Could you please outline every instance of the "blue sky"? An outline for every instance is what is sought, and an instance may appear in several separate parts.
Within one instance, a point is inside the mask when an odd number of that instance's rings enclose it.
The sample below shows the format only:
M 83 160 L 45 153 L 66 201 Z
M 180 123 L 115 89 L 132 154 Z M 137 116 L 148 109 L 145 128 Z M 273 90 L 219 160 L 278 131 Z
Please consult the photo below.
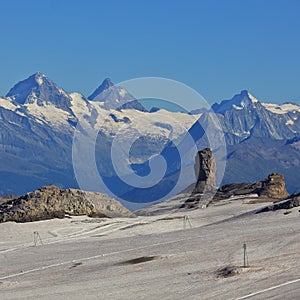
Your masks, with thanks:
M 1 40 L 0 55 L 0 95 L 4 95 L 16 82 L 27 77 L 37 71 L 41 71 L 68 91 L 77 91 L 87 95 L 91 93 L 105 77 L 110 77 L 114 83 L 141 76 L 160 76 L 180 81 L 198 90 L 210 103 L 230 98 L 242 89 L 247 89 L 261 100 L 274 102 L 293 101 L 300 104 L 300 0 L 241 0 L 237 1 L 225 0 L 214 1 L 168 0 L 125 0 L 121 1 L 65 0 L 1 0 L 0 35 Z

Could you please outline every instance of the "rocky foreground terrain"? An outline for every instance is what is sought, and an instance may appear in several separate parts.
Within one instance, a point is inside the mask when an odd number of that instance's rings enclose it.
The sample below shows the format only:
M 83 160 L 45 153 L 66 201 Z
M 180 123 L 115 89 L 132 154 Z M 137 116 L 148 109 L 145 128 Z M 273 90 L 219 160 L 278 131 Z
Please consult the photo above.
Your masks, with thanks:
M 83 191 L 75 189 L 71 189 L 63 190 L 55 186 L 46 186 L 18 198 L 5 201 L 0 206 L 0 222 L 14 221 L 17 222 L 26 222 L 50 219 L 55 218 L 63 218 L 67 215 L 74 216 L 86 215 L 92 217 L 132 217 L 134 214 L 121 205 L 119 202 L 103 194 Z

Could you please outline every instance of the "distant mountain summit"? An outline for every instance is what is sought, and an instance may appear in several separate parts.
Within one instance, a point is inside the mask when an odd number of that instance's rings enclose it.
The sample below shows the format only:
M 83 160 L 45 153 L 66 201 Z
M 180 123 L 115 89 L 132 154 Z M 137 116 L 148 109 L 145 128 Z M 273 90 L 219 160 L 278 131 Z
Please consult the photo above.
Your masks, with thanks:
M 94 99 L 98 97 L 96 96 L 98 96 L 104 91 L 108 89 L 114 85 L 111 80 L 110 78 L 106 78 L 101 84 L 88 98 L 91 100 L 96 100 Z
M 103 108 L 108 109 L 114 109 L 118 110 L 125 109 L 134 109 L 145 112 L 147 111 L 127 90 L 119 86 L 115 86 L 109 78 L 106 78 L 101 84 L 88 98 L 93 101 L 103 102 Z
M 239 94 L 235 95 L 232 99 L 228 100 L 223 100 L 220 104 L 216 103 L 212 105 L 212 108 L 214 112 L 222 114 L 225 114 L 226 111 L 234 109 L 237 110 L 249 109 L 257 108 L 257 106 L 261 105 L 259 101 L 246 90 L 242 90 Z
M 224 100 L 219 104 L 217 103 L 212 106 L 212 110 L 215 112 L 219 119 L 229 144 L 235 144 L 253 136 L 263 138 L 268 138 L 280 140 L 285 139 L 290 139 L 300 132 L 300 107 L 293 104 L 287 104 L 279 105 L 261 102 L 252 95 L 246 90 L 244 90 L 229 100 Z
M 45 75 L 40 72 L 37 72 L 26 79 L 17 83 L 8 93 L 6 96 L 7 97 L 11 98 L 13 102 L 23 105 L 28 103 L 29 104 L 35 103 L 40 106 L 50 103 L 54 105 L 58 108 L 71 112 L 70 110 L 71 104 L 71 97 L 61 88 L 56 85 L 52 80 L 48 79 Z

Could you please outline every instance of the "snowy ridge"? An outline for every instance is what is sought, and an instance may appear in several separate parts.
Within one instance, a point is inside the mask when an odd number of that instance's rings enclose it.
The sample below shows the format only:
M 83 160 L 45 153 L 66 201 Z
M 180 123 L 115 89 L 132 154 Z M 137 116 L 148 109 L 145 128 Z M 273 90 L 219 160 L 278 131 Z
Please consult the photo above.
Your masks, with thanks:
M 13 103 L 10 98 L 1 98 L 0 96 L 0 107 L 8 110 L 14 111 L 18 108 L 20 107 L 20 106 Z
M 3 183 L 1 193 L 24 193 L 45 184 L 54 183 L 63 186 L 76 186 L 72 163 L 72 144 L 75 129 L 79 121 L 83 118 L 95 129 L 100 133 L 101 141 L 97 146 L 103 174 L 109 178 L 113 178 L 114 174 L 109 163 L 111 144 L 116 141 L 120 151 L 125 153 L 127 143 L 133 142 L 130 152 L 130 157 L 125 157 L 134 170 L 143 174 L 147 167 L 145 163 L 150 158 L 164 150 L 166 154 L 171 155 L 168 151 L 169 141 L 181 141 L 184 134 L 190 133 L 197 142 L 201 143 L 200 139 L 201 131 L 195 122 L 199 119 L 201 124 L 208 124 L 213 109 L 221 125 L 228 145 L 233 149 L 237 149 L 242 141 L 249 142 L 250 148 L 252 141 L 259 144 L 259 139 L 266 141 L 266 145 L 280 142 L 285 145 L 284 141 L 299 137 L 300 129 L 300 107 L 295 104 L 288 103 L 281 105 L 260 102 L 246 90 L 236 95 L 231 99 L 212 106 L 212 110 L 198 110 L 193 114 L 166 111 L 165 109 L 146 111 L 123 87 L 115 86 L 108 79 L 97 91 L 97 100 L 88 98 L 78 93 L 68 93 L 58 86 L 44 75 L 37 73 L 16 84 L 5 97 L 0 98 L 0 122 L 1 132 L 0 141 L 3 169 L 1 179 Z M 281 153 L 293 158 L 281 160 L 284 170 L 290 168 L 294 170 L 292 163 L 299 161 L 297 154 L 283 146 Z M 231 156 L 238 167 L 244 160 L 244 156 Z M 254 164 L 255 170 L 249 176 L 257 173 L 257 161 L 249 159 L 249 168 Z M 133 100 L 133 105 L 124 107 L 128 100 Z M 231 181 L 233 174 L 227 174 L 227 182 Z M 258 149 L 254 147 L 251 151 L 254 155 Z M 193 161 L 194 155 L 187 154 Z M 246 181 L 245 174 L 240 174 Z M 27 170 L 21 174 L 19 170 Z M 290 147 L 294 152 L 296 147 Z M 291 186 L 297 186 L 293 182 Z M 289 164 L 285 165 L 287 160 Z
M 291 112 L 293 113 L 300 112 L 300 106 L 296 104 L 290 103 L 279 104 L 267 103 L 262 103 L 262 104 L 265 108 L 273 113 L 278 114 L 285 114 Z

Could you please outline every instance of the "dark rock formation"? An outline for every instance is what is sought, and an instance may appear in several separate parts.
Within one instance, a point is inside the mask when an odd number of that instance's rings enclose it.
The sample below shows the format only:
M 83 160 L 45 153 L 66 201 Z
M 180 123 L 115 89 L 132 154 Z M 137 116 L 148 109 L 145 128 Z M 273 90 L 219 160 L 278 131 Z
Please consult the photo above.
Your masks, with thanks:
M 213 154 L 210 148 L 205 148 L 197 153 L 195 160 L 194 171 L 195 169 L 195 175 L 197 179 L 196 184 L 192 192 L 190 197 L 182 204 L 180 208 L 197 208 L 200 206 L 206 206 L 210 202 L 214 195 L 216 191 L 216 162 Z
M 57 218 L 64 218 L 65 214 L 74 216 L 85 215 L 92 217 L 133 217 L 134 215 L 117 201 L 103 194 L 92 192 L 87 192 L 75 189 L 71 189 L 63 190 L 55 186 L 46 186 L 13 200 L 9 200 L 0 205 L 0 222 L 14 221 L 17 222 L 26 222 Z
M 258 213 L 262 212 L 273 211 L 281 209 L 291 209 L 295 207 L 299 207 L 300 205 L 300 192 L 299 194 L 293 195 L 289 199 L 275 203 L 260 210 Z
M 181 208 L 197 208 L 201 206 L 205 206 L 209 205 L 212 201 L 216 201 L 230 198 L 235 196 L 240 197 L 250 196 L 255 194 L 257 196 L 262 200 L 274 201 L 278 201 L 289 198 L 289 193 L 286 191 L 284 177 L 283 175 L 277 173 L 273 173 L 268 176 L 265 180 L 256 182 L 252 184 L 243 183 L 233 184 L 228 184 L 221 187 L 214 193 L 212 181 L 215 180 L 215 176 L 215 166 L 213 166 L 209 175 L 213 174 L 212 178 L 214 179 L 210 179 L 206 182 L 209 182 L 208 186 L 209 188 L 205 190 L 206 192 L 201 194 L 197 193 L 198 189 L 200 192 L 203 185 L 205 188 L 204 181 L 199 180 L 200 176 L 198 178 L 197 184 L 193 192 L 189 198 L 181 205 Z M 207 164 L 203 163 L 203 170 L 199 169 L 199 173 L 204 179 L 207 174 L 204 170 L 208 170 Z M 204 151 L 209 153 L 210 149 L 204 149 Z M 204 159 L 200 156 L 200 166 L 201 164 L 201 159 Z M 294 205 L 292 201 L 290 205 Z M 214 163 L 210 164 L 213 165 Z
M 223 186 L 219 188 L 214 198 L 216 200 L 226 199 L 235 196 L 241 196 L 245 195 L 256 194 L 260 197 L 265 198 L 275 199 L 276 200 L 285 199 L 290 195 L 286 190 L 285 185 L 284 176 L 280 174 L 276 173 L 271 173 L 267 179 L 251 184 L 244 183 L 234 184 L 228 184 Z
M 215 159 L 212 152 L 210 148 L 205 148 L 197 153 L 195 160 L 195 173 L 197 180 L 195 187 L 193 191 L 193 194 L 199 193 L 203 193 L 206 190 L 214 190 L 216 187 L 216 164 Z

